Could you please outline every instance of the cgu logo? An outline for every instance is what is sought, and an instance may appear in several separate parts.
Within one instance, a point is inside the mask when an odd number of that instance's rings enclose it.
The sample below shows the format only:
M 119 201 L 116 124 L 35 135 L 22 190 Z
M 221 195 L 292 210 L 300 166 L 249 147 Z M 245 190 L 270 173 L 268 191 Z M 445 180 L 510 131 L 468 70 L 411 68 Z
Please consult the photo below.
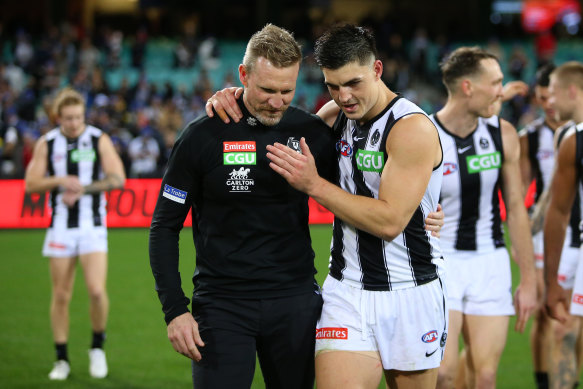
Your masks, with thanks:
M 443 175 L 445 176 L 456 172 L 457 170 L 457 166 L 455 163 L 447 162 L 445 163 L 444 164 Z
M 380 152 L 365 150 L 361 150 L 359 149 L 357 153 L 356 162 L 358 169 L 362 171 L 377 172 L 381 172 L 384 166 L 384 153 Z
M 496 152 L 487 154 L 479 155 L 475 155 L 466 157 L 466 160 L 468 168 L 468 173 L 476 173 L 487 170 L 496 169 L 501 168 L 501 157 L 500 152 Z
M 223 153 L 224 159 L 224 165 L 256 165 L 256 152 L 232 152 L 228 153 Z
M 421 340 L 425 343 L 431 343 L 437 340 L 438 338 L 438 333 L 436 330 L 432 330 L 422 335 L 422 336 Z

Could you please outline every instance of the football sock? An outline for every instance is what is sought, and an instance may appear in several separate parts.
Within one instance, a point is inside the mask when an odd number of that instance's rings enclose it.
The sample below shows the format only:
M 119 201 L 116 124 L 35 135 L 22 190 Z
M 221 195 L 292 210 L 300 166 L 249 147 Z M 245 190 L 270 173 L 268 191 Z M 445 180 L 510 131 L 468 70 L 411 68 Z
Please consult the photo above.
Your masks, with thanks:
M 68 361 L 67 343 L 61 343 L 63 344 L 55 343 L 56 354 L 57 360 L 63 360 Z
M 103 344 L 105 340 L 105 332 L 93 332 L 92 343 L 91 348 L 98 348 L 103 349 Z

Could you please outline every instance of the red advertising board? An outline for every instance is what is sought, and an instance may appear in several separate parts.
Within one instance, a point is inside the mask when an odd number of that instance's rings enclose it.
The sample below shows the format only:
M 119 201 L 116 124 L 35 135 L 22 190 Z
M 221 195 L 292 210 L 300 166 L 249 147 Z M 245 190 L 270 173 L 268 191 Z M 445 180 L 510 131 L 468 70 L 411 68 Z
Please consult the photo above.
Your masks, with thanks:
M 111 191 L 108 195 L 107 211 L 108 227 L 149 227 L 159 192 L 161 183 L 161 179 L 127 179 L 124 189 Z M 48 194 L 25 194 L 23 180 L 0 180 L 0 228 L 46 228 L 50 222 L 51 211 L 48 205 Z M 310 210 L 310 223 L 317 224 L 332 223 L 334 217 L 330 212 L 310 198 L 309 202 Z M 190 214 L 186 219 L 185 226 L 191 226 Z

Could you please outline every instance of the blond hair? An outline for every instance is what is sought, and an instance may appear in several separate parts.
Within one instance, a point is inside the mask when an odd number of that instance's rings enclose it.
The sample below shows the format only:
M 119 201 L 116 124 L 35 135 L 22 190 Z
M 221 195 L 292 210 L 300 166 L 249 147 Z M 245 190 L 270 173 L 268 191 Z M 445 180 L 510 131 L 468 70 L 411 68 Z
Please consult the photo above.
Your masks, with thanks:
M 558 67 L 550 74 L 555 77 L 558 82 L 563 85 L 568 85 L 573 84 L 579 89 L 583 90 L 583 63 L 576 61 L 569 61 Z
M 243 65 L 247 68 L 247 72 L 251 72 L 258 58 L 263 57 L 270 61 L 272 65 L 278 68 L 285 68 L 294 65 L 302 60 L 302 55 L 300 46 L 289 31 L 271 24 L 267 24 L 263 29 L 255 33 L 248 42 L 243 60 Z
M 61 111 L 64 107 L 68 106 L 77 105 L 81 105 L 85 108 L 85 100 L 82 95 L 71 87 L 64 87 L 57 95 L 53 103 L 53 112 L 56 117 L 60 117 Z

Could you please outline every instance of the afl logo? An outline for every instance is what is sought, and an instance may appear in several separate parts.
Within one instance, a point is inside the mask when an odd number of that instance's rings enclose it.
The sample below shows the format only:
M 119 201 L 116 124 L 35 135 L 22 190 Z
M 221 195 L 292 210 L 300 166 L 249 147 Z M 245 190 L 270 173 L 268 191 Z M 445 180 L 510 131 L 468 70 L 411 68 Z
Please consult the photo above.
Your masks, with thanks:
M 349 143 L 344 140 L 341 140 L 336 143 L 336 147 L 337 151 L 339 151 L 341 155 L 347 157 L 351 157 L 353 153 L 353 150 Z
M 373 146 L 377 144 L 380 139 L 380 133 L 378 129 L 377 129 L 373 135 L 371 141 L 371 143 Z
M 437 339 L 438 341 L 438 333 L 435 329 L 424 334 L 421 339 L 424 343 L 431 343 L 436 341 Z
M 457 170 L 457 165 L 454 163 L 453 163 L 448 162 L 444 163 L 443 175 L 445 176 L 456 172 Z

